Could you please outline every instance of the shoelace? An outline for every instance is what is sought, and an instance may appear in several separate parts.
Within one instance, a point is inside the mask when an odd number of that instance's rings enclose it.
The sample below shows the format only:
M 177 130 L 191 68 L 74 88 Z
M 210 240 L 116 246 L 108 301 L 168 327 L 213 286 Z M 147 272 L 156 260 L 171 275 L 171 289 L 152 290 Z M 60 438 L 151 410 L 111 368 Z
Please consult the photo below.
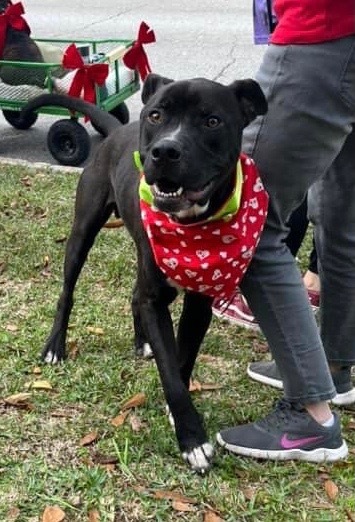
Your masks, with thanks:
M 269 430 L 278 427 L 287 425 L 295 416 L 305 412 L 305 409 L 301 405 L 288 401 L 285 399 L 277 400 L 273 411 L 264 418 L 261 422 L 265 428 Z

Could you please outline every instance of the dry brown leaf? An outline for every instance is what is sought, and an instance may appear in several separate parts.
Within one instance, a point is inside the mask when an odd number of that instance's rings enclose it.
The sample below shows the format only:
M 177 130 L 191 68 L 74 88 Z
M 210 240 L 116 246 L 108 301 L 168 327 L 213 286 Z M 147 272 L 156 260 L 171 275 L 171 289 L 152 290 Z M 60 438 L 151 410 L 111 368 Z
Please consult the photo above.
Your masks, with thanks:
M 88 513 L 88 521 L 91 522 L 100 522 L 100 516 L 98 510 L 94 509 Z
M 12 332 L 13 333 L 18 331 L 18 326 L 14 324 L 7 324 L 5 327 L 5 328 L 8 332 Z
M 210 383 L 200 383 L 200 382 L 196 380 L 190 380 L 189 391 L 192 392 L 210 391 L 220 389 L 224 386 L 218 384 Z
M 59 237 L 55 239 L 55 243 L 64 243 L 67 239 L 67 237 L 66 236 L 63 236 Z
M 153 492 L 153 496 L 158 499 L 163 499 L 172 500 L 178 502 L 190 504 L 196 504 L 199 502 L 195 500 L 187 497 L 186 497 L 181 494 L 177 492 L 171 491 L 157 490 Z
M 42 390 L 51 390 L 53 389 L 52 386 L 49 381 L 45 380 L 36 380 L 31 384 L 31 388 L 33 389 Z
M 108 221 L 107 221 L 104 226 L 104 228 L 119 228 L 125 225 L 122 219 L 113 219 Z
M 94 463 L 104 465 L 115 464 L 118 462 L 118 458 L 116 456 L 110 455 L 106 455 L 99 452 L 97 452 L 92 455 L 92 459 Z
M 255 353 L 265 353 L 269 352 L 269 348 L 267 343 L 259 341 L 260 340 L 254 340 L 252 344 L 252 347 Z
M 9 522 L 16 521 L 20 514 L 20 510 L 18 507 L 14 506 L 12 507 L 10 507 L 7 513 L 7 519 Z
M 120 427 L 125 421 L 129 413 L 129 411 L 126 411 L 122 412 L 117 416 L 110 421 L 111 424 L 116 427 Z
M 92 333 L 98 335 L 104 335 L 104 330 L 102 328 L 98 327 L 89 326 L 86 328 L 89 333 Z
M 112 472 L 116 470 L 116 465 L 114 464 L 99 464 L 100 467 L 104 469 L 108 472 Z
M 311 503 L 310 506 L 313 509 L 319 509 L 326 510 L 324 509 L 334 510 L 334 505 L 328 502 L 314 502 L 316 503 Z
M 256 489 L 252 487 L 244 487 L 246 488 L 242 488 L 241 491 L 246 499 L 250 501 L 251 500 L 255 497 L 256 491 Z
M 9 405 L 19 407 L 25 407 L 29 406 L 29 400 L 31 396 L 31 394 L 26 392 L 24 392 L 20 393 L 14 394 L 4 399 L 4 402 Z
M 351 430 L 355 430 L 355 421 L 350 421 L 347 426 L 348 429 Z
M 42 369 L 39 367 L 37 366 L 32 369 L 32 373 L 36 375 L 40 375 L 42 373 Z
M 145 394 L 140 392 L 127 401 L 122 407 L 122 411 L 144 405 L 146 401 L 146 396 Z
M 195 380 L 190 380 L 189 389 L 190 392 L 201 391 L 202 387 L 201 383 L 199 381 Z
M 173 500 L 172 504 L 172 508 L 176 511 L 183 512 L 191 512 L 195 511 L 195 509 L 191 504 L 183 502 L 177 500 Z
M 65 519 L 65 515 L 64 511 L 58 506 L 57 505 L 53 506 L 47 506 L 44 511 L 42 517 L 42 522 L 61 522 Z
M 77 341 L 71 340 L 69 340 L 67 344 L 68 344 L 68 358 L 72 359 L 70 360 L 75 360 L 77 357 L 79 353 L 79 347 Z
M 223 520 L 216 512 L 212 511 L 208 510 L 210 511 L 206 511 L 204 514 L 203 522 L 223 522 Z
M 353 513 L 349 511 L 351 510 L 346 509 L 345 511 L 348 519 L 349 519 L 350 522 L 355 522 L 355 512 Z
M 133 414 L 131 414 L 129 418 L 129 422 L 133 431 L 135 432 L 139 432 L 141 430 L 145 427 L 145 425 L 139 417 Z
M 26 176 L 26 177 L 21 178 L 21 182 L 24 186 L 28 186 L 28 187 L 32 186 L 32 181 L 30 177 Z
M 95 431 L 89 433 L 80 440 L 80 446 L 87 446 L 91 444 L 97 440 L 98 438 L 98 433 Z
M 324 483 L 324 488 L 328 497 L 331 501 L 334 501 L 337 497 L 339 492 L 339 488 L 338 487 L 333 481 L 328 479 Z
M 223 388 L 223 385 L 211 383 L 202 383 L 202 385 L 201 386 L 203 391 L 208 391 L 217 390 Z

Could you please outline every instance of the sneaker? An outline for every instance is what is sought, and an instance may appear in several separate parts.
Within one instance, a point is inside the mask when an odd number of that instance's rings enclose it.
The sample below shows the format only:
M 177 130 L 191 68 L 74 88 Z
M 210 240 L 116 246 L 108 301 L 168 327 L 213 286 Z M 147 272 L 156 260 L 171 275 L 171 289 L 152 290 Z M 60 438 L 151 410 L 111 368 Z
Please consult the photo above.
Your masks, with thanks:
M 251 330 L 260 331 L 259 325 L 249 307 L 247 301 L 241 292 L 239 291 L 230 301 L 220 300 L 216 299 L 213 303 L 212 310 L 215 316 L 226 320 L 232 323 Z M 307 290 L 310 303 L 314 312 L 317 313 L 319 309 L 319 292 L 311 290 Z
M 342 439 L 339 417 L 334 413 L 334 424 L 330 427 L 325 427 L 317 423 L 304 408 L 290 403 L 284 399 L 279 401 L 274 411 L 259 421 L 226 429 L 217 434 L 217 442 L 228 450 L 239 455 L 247 456 L 261 459 L 280 460 L 300 460 L 312 462 L 335 461 L 346 457 L 348 453 L 347 443 Z
M 317 313 L 319 310 L 320 296 L 320 292 L 308 289 L 307 290 L 309 301 L 314 312 L 315 313 Z
M 257 381 L 271 386 L 278 389 L 283 389 L 283 383 L 278 369 L 276 364 L 274 360 L 270 361 L 265 361 L 253 362 L 248 365 L 247 369 L 247 373 L 252 379 Z
M 351 377 L 351 366 L 345 366 L 332 375 L 337 392 L 336 396 L 331 401 L 331 403 L 337 406 L 344 407 L 352 405 L 355 407 L 355 389 L 352 384 Z M 275 361 L 261 361 L 259 362 L 254 362 L 249 364 L 247 370 L 247 374 L 254 380 L 271 386 L 278 389 L 283 389 L 283 383 Z
M 337 391 L 337 395 L 330 401 L 335 405 L 342 407 L 355 406 L 355 389 L 352 384 L 351 370 L 351 366 L 341 366 L 336 372 L 332 373 L 333 380 Z
M 231 301 L 219 300 L 216 299 L 213 303 L 212 310 L 215 316 L 226 320 L 232 323 L 251 330 L 260 331 L 260 328 L 248 305 L 246 300 L 242 294 L 238 292 Z

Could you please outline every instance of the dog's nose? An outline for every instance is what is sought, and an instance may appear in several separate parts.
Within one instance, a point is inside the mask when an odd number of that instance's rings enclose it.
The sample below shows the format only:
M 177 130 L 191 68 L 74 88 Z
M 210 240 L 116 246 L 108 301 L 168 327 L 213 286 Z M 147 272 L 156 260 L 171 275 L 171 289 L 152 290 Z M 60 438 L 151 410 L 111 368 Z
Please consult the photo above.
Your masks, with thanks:
M 159 142 L 153 147 L 151 152 L 153 161 L 156 163 L 175 163 L 180 161 L 181 155 L 181 148 L 179 143 L 169 140 L 165 140 Z

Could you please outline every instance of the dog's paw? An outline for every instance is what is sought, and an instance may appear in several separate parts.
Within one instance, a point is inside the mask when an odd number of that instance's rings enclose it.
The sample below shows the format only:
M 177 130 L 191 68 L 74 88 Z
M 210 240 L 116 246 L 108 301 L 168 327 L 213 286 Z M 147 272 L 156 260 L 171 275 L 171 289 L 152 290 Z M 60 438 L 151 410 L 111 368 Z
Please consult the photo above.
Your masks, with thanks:
M 153 357 L 153 353 L 150 344 L 146 342 L 145 342 L 137 348 L 136 349 L 136 354 L 137 356 L 145 359 L 149 359 Z
M 54 365 L 59 363 L 63 361 L 58 356 L 58 355 L 50 350 L 43 354 L 42 355 L 42 359 L 45 363 Z
M 212 463 L 214 452 L 213 445 L 207 442 L 200 446 L 194 448 L 190 451 L 183 452 L 182 455 L 185 461 L 189 464 L 192 469 L 202 475 L 206 473 L 209 469 Z

